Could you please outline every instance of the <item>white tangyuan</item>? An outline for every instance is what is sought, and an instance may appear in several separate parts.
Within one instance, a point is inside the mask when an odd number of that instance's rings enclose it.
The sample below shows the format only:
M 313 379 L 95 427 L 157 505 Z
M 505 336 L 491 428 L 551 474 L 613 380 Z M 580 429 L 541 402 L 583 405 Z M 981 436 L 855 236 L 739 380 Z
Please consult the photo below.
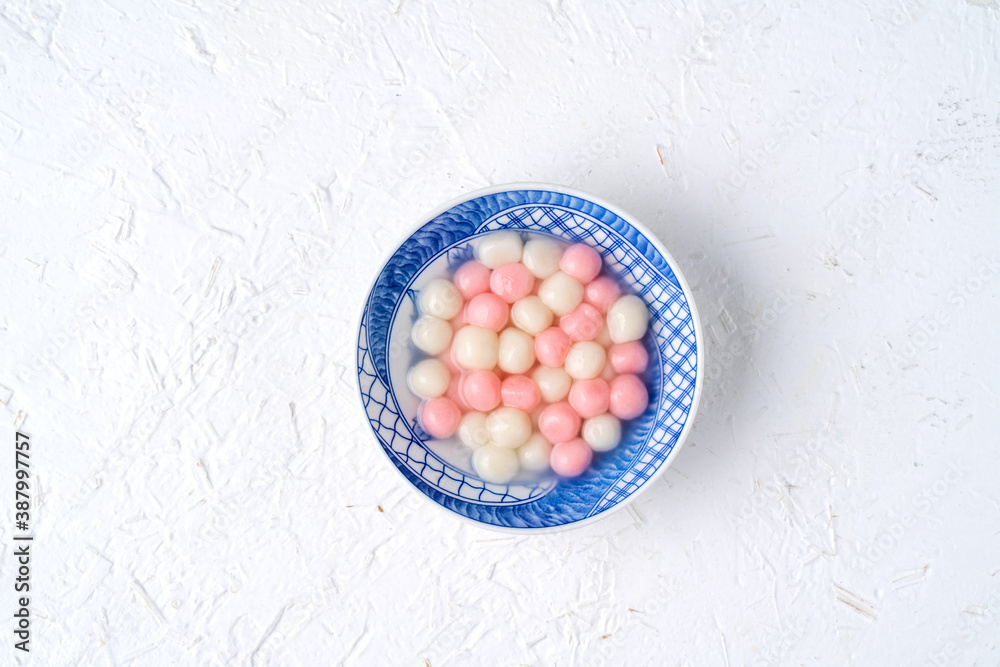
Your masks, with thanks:
M 423 313 L 447 320 L 454 318 L 461 310 L 463 303 L 461 295 L 453 283 L 444 279 L 433 279 L 419 291 L 419 305 Z
M 598 343 L 591 341 L 583 341 L 574 344 L 567 355 L 565 363 L 565 372 L 575 380 L 589 380 L 599 376 L 604 367 L 606 359 L 605 349 Z
M 502 370 L 509 373 L 518 374 L 523 373 L 530 369 L 535 361 L 533 337 L 518 329 L 510 327 L 504 330 L 499 336 L 498 366 Z
M 490 269 L 494 269 L 506 264 L 519 262 L 521 258 L 523 245 L 519 233 L 512 231 L 499 231 L 482 236 L 476 249 L 476 256 L 479 262 Z
M 517 451 L 520 465 L 524 469 L 533 472 L 543 472 L 549 469 L 549 463 L 552 446 L 540 433 L 534 433 L 524 444 L 519 447 Z
M 468 447 L 474 449 L 487 445 L 489 442 L 489 437 L 486 425 L 487 416 L 484 412 L 470 411 L 463 416 L 459 424 L 458 433 L 459 440 Z
M 566 315 L 575 309 L 582 301 L 584 293 L 584 287 L 576 280 L 567 274 L 560 271 L 558 271 L 541 283 L 538 290 L 538 295 L 542 302 L 557 316 Z
M 496 366 L 499 348 L 497 334 L 489 329 L 470 325 L 461 328 L 455 333 L 454 338 L 453 350 L 457 364 L 466 370 L 491 370 Z
M 502 484 L 508 482 L 516 476 L 519 470 L 518 454 L 516 450 L 499 447 L 493 444 L 488 444 L 476 449 L 473 454 L 473 466 L 480 477 L 486 482 Z
M 610 308 L 607 315 L 607 323 L 611 338 L 614 343 L 623 343 L 641 339 L 646 331 L 649 318 L 649 312 L 643 301 L 635 295 L 627 295 L 618 299 Z
M 521 410 L 509 407 L 500 407 L 488 415 L 486 422 L 487 428 L 491 442 L 500 447 L 514 449 L 525 443 L 531 434 L 532 428 L 531 420 L 528 414 Z
M 582 437 L 594 451 L 603 452 L 613 449 L 619 444 L 621 437 L 621 425 L 619 420 L 611 414 L 603 414 L 585 420 L 582 429 Z
M 424 315 L 414 323 L 411 333 L 411 339 L 418 348 L 431 355 L 437 355 L 444 351 L 451 341 L 453 329 L 450 323 L 439 318 L 428 315 Z
M 553 320 L 553 313 L 541 300 L 538 296 L 532 295 L 516 301 L 511 308 L 511 319 L 516 326 L 531 335 L 536 335 L 550 326 Z
M 562 253 L 562 249 L 558 243 L 550 239 L 544 238 L 537 238 L 529 240 L 524 246 L 522 261 L 535 278 L 544 279 L 554 274 L 558 269 Z
M 435 398 L 444 394 L 447 390 L 450 379 L 450 374 L 446 366 L 440 360 L 431 358 L 422 360 L 411 369 L 408 376 L 408 384 L 413 393 L 419 397 L 425 399 Z
M 540 395 L 543 401 L 550 403 L 558 402 L 566 398 L 572 385 L 572 379 L 563 368 L 549 368 L 540 365 L 533 373 L 532 377 L 539 389 Z

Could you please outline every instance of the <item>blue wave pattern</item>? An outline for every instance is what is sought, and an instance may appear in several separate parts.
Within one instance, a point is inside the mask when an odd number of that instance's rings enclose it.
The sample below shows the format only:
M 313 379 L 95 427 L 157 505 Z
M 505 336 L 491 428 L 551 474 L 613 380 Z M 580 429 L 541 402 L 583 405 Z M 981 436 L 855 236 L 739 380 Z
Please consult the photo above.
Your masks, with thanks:
M 523 190 L 484 196 L 458 205 L 424 225 L 400 246 L 376 281 L 364 313 L 359 338 L 358 371 L 364 407 L 378 439 L 394 464 L 419 490 L 444 507 L 476 521 L 504 527 L 537 528 L 569 524 L 597 514 L 627 500 L 667 459 L 689 417 L 695 386 L 698 351 L 694 324 L 687 299 L 666 259 L 640 232 L 615 214 L 589 201 L 561 193 Z M 465 256 L 472 236 L 507 228 L 550 234 L 571 241 L 584 242 L 599 249 L 613 273 L 620 276 L 649 305 L 652 315 L 647 345 L 653 363 L 649 379 L 650 407 L 643 416 L 627 424 L 621 447 L 599 457 L 590 471 L 577 479 L 555 483 L 546 479 L 535 485 L 491 485 L 443 463 L 429 451 L 400 413 L 389 388 L 387 362 L 388 340 L 396 307 L 412 280 L 429 261 L 447 249 L 450 256 Z

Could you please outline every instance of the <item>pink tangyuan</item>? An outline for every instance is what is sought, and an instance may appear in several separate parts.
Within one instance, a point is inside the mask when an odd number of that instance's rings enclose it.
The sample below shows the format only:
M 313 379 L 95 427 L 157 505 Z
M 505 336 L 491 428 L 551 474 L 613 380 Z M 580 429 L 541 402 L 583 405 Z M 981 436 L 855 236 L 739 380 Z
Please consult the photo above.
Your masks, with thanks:
M 562 330 L 566 332 L 570 339 L 575 342 L 592 340 L 598 336 L 604 324 L 603 318 L 597 308 L 589 304 L 581 303 L 576 309 L 560 318 L 559 325 Z
M 577 436 L 581 425 L 581 419 L 578 413 L 566 402 L 556 402 L 544 408 L 538 417 L 538 427 L 543 436 L 551 442 L 556 443 L 565 442 Z
M 637 376 L 630 374 L 615 377 L 610 383 L 609 410 L 613 415 L 621 420 L 633 419 L 643 413 L 648 405 L 648 392 L 644 384 Z
M 463 375 L 459 387 L 459 392 L 465 404 L 474 410 L 483 411 L 489 411 L 495 408 L 500 404 L 501 396 L 501 381 L 494 372 L 485 370 L 476 370 Z
M 490 269 L 475 260 L 470 260 L 457 269 L 453 277 L 453 281 L 463 298 L 467 301 L 473 297 L 490 289 Z
M 574 278 L 581 283 L 585 285 L 590 282 L 600 273 L 602 262 L 599 254 L 591 247 L 581 242 L 568 247 L 564 252 L 559 263 L 560 270 Z
M 513 375 L 503 380 L 501 387 L 501 399 L 504 406 L 517 408 L 530 413 L 539 405 L 541 398 L 539 388 L 531 378 L 523 375 Z
M 498 295 L 487 292 L 475 296 L 466 304 L 465 316 L 469 324 L 499 332 L 507 322 L 510 308 Z
M 531 293 L 534 287 L 535 278 L 524 265 L 518 262 L 504 265 L 499 267 L 492 272 L 490 279 L 490 289 L 507 303 L 513 303 Z
M 553 368 L 562 366 L 572 345 L 572 341 L 566 332 L 557 327 L 552 327 L 543 331 L 536 336 L 534 342 L 534 349 L 536 358 L 541 365 L 549 368 Z
M 621 295 L 621 290 L 617 282 L 613 278 L 606 276 L 602 276 L 597 278 L 585 286 L 585 301 L 595 307 L 601 314 L 606 314 L 610 308 Z
M 574 382 L 569 393 L 568 400 L 571 406 L 581 417 L 585 419 L 605 413 L 609 410 L 610 392 L 608 383 L 604 379 L 596 378 L 589 380 L 581 380 Z
M 648 366 L 649 356 L 642 342 L 637 340 L 614 345 L 609 348 L 608 361 L 616 373 L 623 374 L 637 374 L 643 372 Z
M 445 397 L 438 397 L 425 402 L 421 408 L 419 418 L 421 426 L 432 438 L 441 439 L 451 437 L 456 431 L 462 415 L 461 411 L 453 401 Z
M 588 469 L 593 459 L 593 451 L 581 437 L 555 445 L 550 454 L 550 465 L 555 472 L 564 477 L 577 477 Z

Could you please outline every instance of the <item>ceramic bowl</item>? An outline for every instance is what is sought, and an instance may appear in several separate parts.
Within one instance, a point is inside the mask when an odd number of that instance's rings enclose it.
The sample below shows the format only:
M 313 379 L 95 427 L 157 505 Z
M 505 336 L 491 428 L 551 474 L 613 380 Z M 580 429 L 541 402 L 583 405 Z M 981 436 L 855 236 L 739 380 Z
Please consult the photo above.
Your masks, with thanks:
M 536 184 L 516 184 L 492 187 L 463 195 L 430 214 L 408 235 L 380 269 L 365 302 L 358 333 L 357 372 L 363 412 L 387 461 L 422 495 L 455 516 L 484 527 L 520 533 L 558 529 L 587 524 L 629 504 L 664 472 L 679 452 L 692 426 L 702 388 L 704 342 L 691 292 L 676 263 L 657 239 L 628 214 L 590 195 L 559 186 Z M 419 353 L 410 341 L 410 329 L 416 318 L 416 295 L 422 283 L 445 275 L 471 257 L 477 237 L 503 228 L 548 235 L 567 242 L 585 242 L 599 251 L 607 267 L 645 301 L 652 315 L 645 342 L 651 358 L 646 380 L 651 402 L 644 414 L 624 424 L 622 441 L 615 450 L 597 455 L 591 468 L 577 479 L 560 479 L 549 476 L 499 485 L 479 480 L 460 444 L 429 440 L 415 419 L 419 403 L 406 386 L 406 374 Z

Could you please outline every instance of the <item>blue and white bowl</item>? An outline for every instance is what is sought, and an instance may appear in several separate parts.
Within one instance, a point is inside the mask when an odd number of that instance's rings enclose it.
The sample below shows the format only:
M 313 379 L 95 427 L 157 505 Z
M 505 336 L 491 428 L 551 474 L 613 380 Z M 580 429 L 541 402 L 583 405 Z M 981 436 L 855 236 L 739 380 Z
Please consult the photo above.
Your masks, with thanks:
M 560 186 L 536 184 L 514 184 L 491 187 L 463 195 L 429 215 L 398 247 L 378 273 L 366 301 L 359 328 L 357 370 L 363 409 L 380 447 L 394 468 L 422 494 L 454 515 L 488 528 L 516 532 L 555 530 L 589 523 L 627 505 L 665 471 L 677 454 L 691 429 L 702 389 L 704 342 L 691 292 L 672 257 L 647 230 L 622 211 L 589 195 Z M 651 359 L 647 379 L 651 403 L 643 415 L 624 424 L 622 441 L 616 449 L 596 456 L 592 468 L 578 478 L 563 481 L 550 477 L 497 485 L 480 480 L 457 445 L 437 440 L 431 445 L 416 419 L 419 400 L 407 389 L 406 374 L 418 354 L 410 342 L 410 329 L 416 317 L 416 294 L 422 284 L 447 274 L 471 256 L 475 237 L 504 228 L 549 235 L 568 242 L 585 242 L 599 251 L 607 267 L 644 300 L 652 314 L 646 340 Z

